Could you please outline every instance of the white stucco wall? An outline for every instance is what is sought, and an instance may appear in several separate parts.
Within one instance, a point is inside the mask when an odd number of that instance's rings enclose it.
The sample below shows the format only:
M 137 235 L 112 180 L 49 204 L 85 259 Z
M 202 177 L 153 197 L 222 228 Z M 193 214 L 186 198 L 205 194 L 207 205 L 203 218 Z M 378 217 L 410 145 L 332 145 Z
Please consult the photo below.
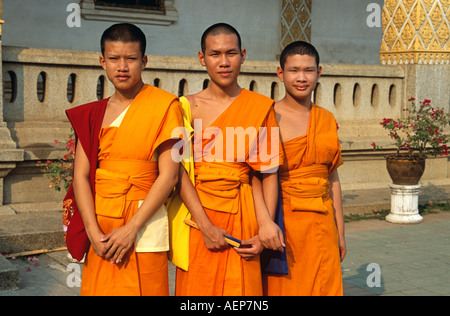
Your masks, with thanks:
M 226 0 L 175 0 L 175 6 L 178 11 L 179 18 L 175 23 L 169 26 L 137 25 L 147 34 L 149 43 L 148 54 L 176 56 L 196 56 L 200 45 L 200 38 L 204 30 L 211 25 L 218 22 L 224 22 L 229 23 L 236 27 L 241 34 L 243 42 L 248 51 L 250 60 L 274 60 L 279 52 L 277 44 L 280 31 L 279 19 L 280 5 L 280 0 Z M 80 28 L 69 28 L 66 24 L 66 19 L 69 14 L 66 10 L 68 4 L 79 1 L 73 0 L 3 0 L 4 10 L 3 45 L 40 48 L 47 48 L 95 51 L 99 50 L 99 42 L 101 35 L 105 29 L 115 22 L 90 21 L 82 19 Z
M 323 61 L 327 63 L 373 64 L 380 64 L 380 60 L 379 53 L 383 34 L 381 25 L 377 27 L 369 27 L 367 23 L 367 19 L 374 11 L 368 12 L 367 8 L 369 4 L 377 4 L 380 10 L 383 6 L 385 0 L 312 0 L 312 44 L 315 45 L 319 52 Z M 381 9 L 380 12 L 380 22 L 381 20 Z
M 281 29 L 280 17 L 282 0 L 175 0 L 175 6 L 178 11 L 178 20 L 170 26 L 139 25 L 148 36 L 149 44 L 148 54 L 174 56 L 196 56 L 201 35 L 208 26 L 218 22 L 226 22 L 235 26 L 242 35 L 244 45 L 248 52 L 248 59 L 272 61 L 280 54 L 279 44 Z M 69 28 L 65 22 L 69 14 L 66 10 L 68 3 L 78 3 L 78 0 L 3 0 L 3 45 L 37 48 L 46 48 L 95 51 L 99 51 L 99 39 L 103 31 L 114 22 L 102 22 L 82 19 L 80 28 Z M 379 64 L 379 52 L 382 34 L 381 27 L 371 28 L 367 26 L 367 6 L 371 3 L 383 4 L 384 0 L 312 0 L 312 43 L 318 47 L 323 63 L 340 63 Z

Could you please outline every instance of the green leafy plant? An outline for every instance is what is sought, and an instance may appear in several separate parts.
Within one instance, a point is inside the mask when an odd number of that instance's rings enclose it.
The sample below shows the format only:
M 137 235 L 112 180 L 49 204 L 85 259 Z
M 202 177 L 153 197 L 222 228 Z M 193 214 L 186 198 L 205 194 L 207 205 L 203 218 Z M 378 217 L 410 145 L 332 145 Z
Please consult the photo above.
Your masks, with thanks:
M 384 118 L 380 124 L 389 131 L 389 135 L 394 141 L 397 150 L 396 157 L 427 157 L 428 155 L 437 156 L 448 156 L 448 147 L 449 135 L 445 133 L 446 126 L 450 126 L 450 115 L 445 113 L 443 109 L 432 106 L 431 100 L 426 99 L 417 106 L 414 98 L 410 98 L 408 108 L 404 109 L 407 118 L 395 120 L 391 118 Z M 372 142 L 372 146 L 374 150 L 383 148 Z
M 75 152 L 75 139 L 73 130 L 72 129 L 69 137 L 65 144 L 65 148 L 67 152 L 63 157 L 53 161 L 48 160 L 44 163 L 38 160 L 38 166 L 42 167 L 42 172 L 45 173 L 50 180 L 49 188 L 53 188 L 57 191 L 61 191 L 62 188 L 67 191 L 72 183 L 73 177 L 73 164 Z M 57 145 L 60 143 L 55 139 L 53 144 Z

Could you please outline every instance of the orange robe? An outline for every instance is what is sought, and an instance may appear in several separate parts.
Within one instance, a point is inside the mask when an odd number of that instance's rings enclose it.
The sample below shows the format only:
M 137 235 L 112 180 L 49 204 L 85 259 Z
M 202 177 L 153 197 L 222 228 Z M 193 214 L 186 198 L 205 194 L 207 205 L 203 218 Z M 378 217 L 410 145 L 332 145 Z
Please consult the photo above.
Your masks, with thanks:
M 335 220 L 334 208 L 330 195 L 329 175 L 342 164 L 341 151 L 337 133 L 336 122 L 332 114 L 326 110 L 313 104 L 307 135 L 299 137 L 283 143 L 284 151 L 284 162 L 280 167 L 279 174 L 282 192 L 285 229 L 286 249 L 289 271 L 289 275 L 264 275 L 264 294 L 272 296 L 338 296 L 343 295 L 343 291 L 337 228 Z
M 95 192 L 95 209 L 99 226 L 105 234 L 126 224 L 133 215 L 138 211 L 139 201 L 144 200 L 158 176 L 157 149 L 162 143 L 172 138 L 171 134 L 173 129 L 183 124 L 181 109 L 177 97 L 154 87 L 146 85 L 136 97 L 128 109 L 119 127 L 113 126 L 102 128 L 99 137 L 99 163 L 96 175 Z M 87 255 L 83 269 L 81 295 L 99 295 L 131 296 L 148 295 L 169 295 L 167 250 L 155 245 L 154 252 L 136 252 L 134 247 L 127 255 L 123 263 L 119 264 L 113 264 L 97 256 L 91 246 Z
M 206 213 L 214 225 L 220 227 L 230 233 L 234 237 L 241 240 L 249 239 L 258 234 L 258 227 L 255 213 L 252 190 L 250 183 L 252 170 L 262 171 L 274 165 L 278 166 L 277 158 L 271 161 L 261 158 L 260 153 L 256 153 L 257 159 L 250 159 L 257 150 L 250 145 L 257 139 L 262 139 L 262 134 L 254 135 L 243 145 L 238 145 L 237 140 L 231 147 L 234 151 L 233 158 L 235 162 L 231 162 L 227 159 L 220 160 L 221 154 L 226 155 L 227 147 L 227 128 L 252 128 L 268 127 L 270 132 L 272 127 L 277 128 L 277 123 L 272 100 L 260 95 L 243 89 L 237 99 L 212 123 L 210 127 L 196 133 L 194 143 L 195 184 L 198 195 Z M 231 248 L 218 252 L 211 252 L 206 248 L 200 231 L 191 228 L 190 236 L 189 267 L 188 272 L 177 268 L 176 289 L 176 296 L 247 296 L 262 295 L 262 282 L 259 256 L 249 261 L 244 260 Z M 223 143 L 219 142 L 220 136 L 210 136 L 211 128 L 215 128 L 223 137 Z M 279 146 L 275 153 L 269 152 L 272 158 L 279 155 Z M 276 133 L 279 140 L 278 128 Z

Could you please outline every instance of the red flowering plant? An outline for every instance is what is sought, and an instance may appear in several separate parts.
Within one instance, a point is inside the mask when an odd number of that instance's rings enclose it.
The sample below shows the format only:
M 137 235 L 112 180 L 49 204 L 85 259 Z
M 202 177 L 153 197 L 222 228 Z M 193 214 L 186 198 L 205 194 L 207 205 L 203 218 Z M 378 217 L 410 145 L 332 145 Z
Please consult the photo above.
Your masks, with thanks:
M 61 191 L 62 186 L 67 192 L 69 188 L 73 178 L 73 164 L 75 152 L 75 147 L 76 145 L 73 131 L 72 129 L 69 137 L 65 144 L 65 148 L 67 152 L 63 157 L 53 161 L 48 160 L 44 163 L 38 160 L 38 166 L 42 167 L 42 172 L 45 173 L 50 180 L 50 184 L 49 187 L 54 189 L 57 191 Z M 57 145 L 60 143 L 54 138 L 54 144 Z
M 394 141 L 397 150 L 396 157 L 427 157 L 428 155 L 437 156 L 448 156 L 448 147 L 449 135 L 445 133 L 447 126 L 450 126 L 450 115 L 445 113 L 443 109 L 432 106 L 431 101 L 426 99 L 417 106 L 414 98 L 411 98 L 409 107 L 403 110 L 406 112 L 406 118 L 397 120 L 386 118 L 380 123 L 385 129 L 389 131 L 389 135 Z M 374 150 L 382 147 L 372 143 Z

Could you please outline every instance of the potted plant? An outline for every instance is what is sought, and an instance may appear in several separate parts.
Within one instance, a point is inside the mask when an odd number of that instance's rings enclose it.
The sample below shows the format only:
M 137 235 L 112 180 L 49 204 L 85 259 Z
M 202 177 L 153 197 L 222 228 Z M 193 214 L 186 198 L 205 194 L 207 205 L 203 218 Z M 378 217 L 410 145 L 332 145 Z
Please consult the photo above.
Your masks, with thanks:
M 388 172 L 394 184 L 403 185 L 417 185 L 425 170 L 425 159 L 429 156 L 448 156 L 448 147 L 449 135 L 445 134 L 446 127 L 450 125 L 450 115 L 445 113 L 443 109 L 432 106 L 431 100 L 426 99 L 417 106 L 414 98 L 409 99 L 409 105 L 405 110 L 405 118 L 396 120 L 389 118 L 384 118 L 380 124 L 389 132 L 389 136 L 394 140 L 394 144 L 396 148 L 396 153 L 387 155 L 386 159 Z M 374 150 L 382 148 L 372 142 Z

